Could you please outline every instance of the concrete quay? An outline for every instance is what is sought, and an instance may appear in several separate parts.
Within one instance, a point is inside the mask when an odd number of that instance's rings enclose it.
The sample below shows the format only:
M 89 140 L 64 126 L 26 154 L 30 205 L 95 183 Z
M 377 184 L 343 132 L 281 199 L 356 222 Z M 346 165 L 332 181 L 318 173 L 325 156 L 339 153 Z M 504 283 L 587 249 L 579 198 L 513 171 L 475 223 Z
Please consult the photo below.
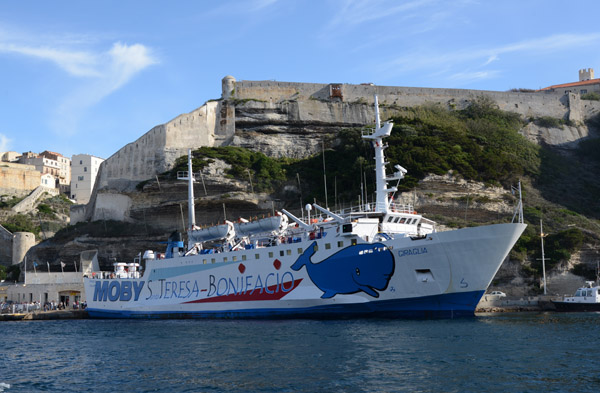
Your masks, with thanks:
M 43 311 L 28 313 L 0 314 L 0 321 L 32 320 L 55 320 L 78 319 L 85 319 L 89 318 L 86 310 L 55 310 L 53 311 Z
M 484 295 L 476 308 L 476 313 L 501 312 L 537 311 L 555 311 L 555 307 L 550 300 L 555 296 L 544 296 L 518 297 L 500 297 L 493 295 Z

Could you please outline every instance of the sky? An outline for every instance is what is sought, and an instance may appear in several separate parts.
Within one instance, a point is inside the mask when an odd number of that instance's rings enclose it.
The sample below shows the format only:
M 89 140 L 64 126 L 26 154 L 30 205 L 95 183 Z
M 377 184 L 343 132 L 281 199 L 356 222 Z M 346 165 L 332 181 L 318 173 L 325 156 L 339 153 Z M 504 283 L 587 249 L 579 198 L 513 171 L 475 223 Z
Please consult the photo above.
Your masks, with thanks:
M 68 157 L 78 153 L 107 158 L 154 127 L 201 106 L 208 100 L 221 97 L 221 79 L 228 74 L 239 80 L 273 80 L 291 82 L 359 84 L 369 82 L 377 85 L 473 89 L 503 91 L 513 88 L 537 89 L 556 84 L 577 81 L 579 68 L 595 68 L 600 78 L 600 1 L 528 0 L 258 0 L 98 1 L 4 1 L 0 3 L 0 151 L 56 151 Z

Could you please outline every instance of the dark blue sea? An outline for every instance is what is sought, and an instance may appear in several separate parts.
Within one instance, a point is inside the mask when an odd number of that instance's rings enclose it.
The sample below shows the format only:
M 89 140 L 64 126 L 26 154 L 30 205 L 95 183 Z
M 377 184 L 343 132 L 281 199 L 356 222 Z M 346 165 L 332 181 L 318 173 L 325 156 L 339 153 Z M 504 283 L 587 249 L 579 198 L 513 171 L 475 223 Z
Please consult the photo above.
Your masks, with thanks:
M 482 315 L 474 318 L 449 320 L 296 320 L 274 321 L 239 320 L 88 320 L 0 322 L 0 390 L 7 393 L 26 392 L 600 392 L 600 313 L 559 314 L 551 313 L 508 313 Z

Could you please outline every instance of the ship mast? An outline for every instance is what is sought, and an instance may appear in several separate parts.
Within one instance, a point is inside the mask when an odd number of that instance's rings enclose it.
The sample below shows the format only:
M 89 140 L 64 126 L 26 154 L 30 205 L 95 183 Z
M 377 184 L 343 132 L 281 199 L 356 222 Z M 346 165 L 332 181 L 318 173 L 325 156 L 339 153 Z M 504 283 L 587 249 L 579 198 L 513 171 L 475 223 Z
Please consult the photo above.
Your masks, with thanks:
M 376 193 L 376 203 L 375 212 L 387 213 L 389 210 L 389 204 L 388 193 L 396 192 L 398 188 L 394 187 L 388 188 L 387 181 L 398 180 L 403 178 L 407 171 L 399 165 L 394 166 L 398 170 L 391 176 L 386 178 L 386 172 L 385 165 L 388 163 L 385 161 L 384 150 L 386 147 L 383 142 L 383 138 L 390 136 L 393 126 L 393 122 L 386 122 L 381 126 L 378 103 L 378 98 L 376 94 L 374 97 L 376 127 L 373 132 L 362 136 L 365 139 L 371 139 L 375 152 Z
M 193 231 L 196 225 L 195 222 L 195 216 L 194 195 L 193 188 L 194 176 L 192 170 L 192 154 L 191 149 L 188 149 L 188 172 L 182 171 L 177 173 L 177 180 L 187 180 L 188 182 L 188 231 Z
M 189 231 L 193 230 L 195 226 L 195 211 L 194 196 L 194 192 L 193 187 L 194 177 L 192 169 L 192 158 L 191 149 L 188 149 L 188 213 L 189 227 Z

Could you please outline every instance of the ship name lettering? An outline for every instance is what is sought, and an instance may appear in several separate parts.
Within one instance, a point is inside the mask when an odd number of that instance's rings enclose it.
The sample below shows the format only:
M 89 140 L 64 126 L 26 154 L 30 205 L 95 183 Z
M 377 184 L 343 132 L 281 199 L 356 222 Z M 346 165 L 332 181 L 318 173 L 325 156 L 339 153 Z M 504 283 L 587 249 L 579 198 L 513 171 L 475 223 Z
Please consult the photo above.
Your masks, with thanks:
M 260 275 L 254 276 L 253 275 L 239 276 L 235 278 L 228 278 L 222 277 L 218 278 L 213 275 L 209 275 L 209 281 L 207 297 L 218 296 L 252 294 L 256 291 L 261 294 L 264 293 L 272 294 L 280 292 L 290 292 L 294 287 L 294 278 L 292 272 L 285 272 L 281 275 L 278 273 L 269 273 L 264 278 Z
M 424 254 L 428 252 L 426 247 L 417 247 L 413 248 L 400 250 L 398 252 L 399 257 Z

